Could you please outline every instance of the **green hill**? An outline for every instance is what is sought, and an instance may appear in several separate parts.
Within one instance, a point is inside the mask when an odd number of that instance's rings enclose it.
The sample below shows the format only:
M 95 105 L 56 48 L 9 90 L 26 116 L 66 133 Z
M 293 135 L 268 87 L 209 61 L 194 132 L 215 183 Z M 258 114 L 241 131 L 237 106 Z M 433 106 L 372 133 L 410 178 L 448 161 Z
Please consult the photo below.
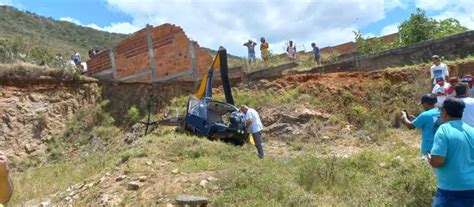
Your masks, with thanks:
M 60 53 L 66 58 L 74 48 L 86 57 L 88 49 L 93 48 L 103 50 L 113 46 L 128 35 L 105 32 L 86 27 L 81 26 L 68 22 L 55 20 L 49 17 L 44 17 L 28 11 L 21 11 L 13 7 L 7 6 L 0 6 L 0 40 L 4 42 L 3 45 L 9 45 L 25 51 L 18 51 L 27 53 L 35 47 L 39 47 L 53 54 Z M 2 46 L 0 41 L 0 46 Z

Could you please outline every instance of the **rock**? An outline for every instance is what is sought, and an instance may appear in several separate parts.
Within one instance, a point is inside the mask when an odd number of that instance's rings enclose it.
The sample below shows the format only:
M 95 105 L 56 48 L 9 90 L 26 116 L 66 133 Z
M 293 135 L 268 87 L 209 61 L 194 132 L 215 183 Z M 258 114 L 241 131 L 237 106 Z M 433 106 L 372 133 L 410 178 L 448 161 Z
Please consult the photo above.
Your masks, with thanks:
M 147 167 L 148 166 L 151 166 L 153 164 L 151 163 L 153 162 L 150 161 L 146 162 Z
M 140 187 L 140 184 L 137 182 L 129 182 L 127 188 L 127 190 L 137 191 Z
M 39 207 L 48 207 L 52 204 L 51 203 L 50 199 L 45 199 L 47 200 L 43 200 L 39 205 Z
M 29 154 L 35 151 L 36 151 L 36 146 L 32 145 L 34 144 L 27 143 L 24 147 L 25 151 Z
M 173 170 L 172 171 L 173 174 L 178 174 L 179 172 L 179 170 L 177 169 L 175 169 Z
M 78 190 L 82 189 L 85 185 L 84 183 L 81 183 L 74 186 L 74 188 Z
M 115 179 L 117 183 L 118 182 L 122 181 L 127 178 L 127 175 L 122 175 L 120 176 Z
M 200 181 L 199 185 L 203 188 L 205 188 L 207 185 L 209 181 L 205 179 L 204 179 Z
M 67 196 L 64 200 L 68 202 L 71 202 L 72 200 L 72 198 L 68 196 L 68 198 Z
M 184 195 L 179 195 L 176 199 L 176 203 L 179 205 L 185 206 L 186 205 L 193 206 L 197 206 L 201 205 L 202 206 L 206 206 L 208 203 L 208 199 L 207 197 L 203 197 Z
M 219 179 L 211 176 L 206 179 L 209 181 L 216 181 Z
M 139 178 L 139 182 L 145 182 L 147 180 L 147 176 L 140 176 Z
M 41 100 L 41 95 L 36 93 L 30 93 L 28 99 L 29 97 L 30 101 L 35 102 L 37 102 Z

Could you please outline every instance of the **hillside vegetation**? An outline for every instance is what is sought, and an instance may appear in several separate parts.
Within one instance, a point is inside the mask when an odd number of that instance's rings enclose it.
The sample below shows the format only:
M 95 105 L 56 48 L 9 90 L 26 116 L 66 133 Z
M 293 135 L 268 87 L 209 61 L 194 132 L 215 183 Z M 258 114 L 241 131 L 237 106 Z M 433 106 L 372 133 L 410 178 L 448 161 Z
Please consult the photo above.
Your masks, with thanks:
M 87 57 L 87 50 L 93 48 L 103 50 L 107 49 L 113 46 L 119 41 L 127 37 L 127 35 L 121 34 L 117 34 L 101 31 L 86 27 L 81 26 L 68 22 L 55 20 L 51 18 L 45 17 L 26 11 L 21 11 L 15 8 L 8 6 L 0 6 L 0 63 L 1 61 L 1 56 L 8 52 L 27 54 L 37 52 L 46 53 L 53 55 L 60 53 L 65 57 L 69 57 L 74 49 L 80 52 L 84 58 Z

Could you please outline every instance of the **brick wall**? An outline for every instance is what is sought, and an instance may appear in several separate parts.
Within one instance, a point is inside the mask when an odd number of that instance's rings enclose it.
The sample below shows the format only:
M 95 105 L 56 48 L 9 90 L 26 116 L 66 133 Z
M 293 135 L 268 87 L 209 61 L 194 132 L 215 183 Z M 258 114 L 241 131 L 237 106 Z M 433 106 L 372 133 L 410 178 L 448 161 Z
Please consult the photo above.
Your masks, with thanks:
M 329 53 L 336 52 L 341 56 L 353 54 L 357 52 L 357 48 L 354 42 L 349 42 L 338 45 L 321 48 L 321 53 Z M 391 34 L 379 37 L 377 38 L 381 38 L 384 43 L 388 44 L 393 42 L 399 38 L 398 32 L 393 34 Z M 371 43 L 373 42 L 375 38 L 366 39 Z
M 353 42 L 349 42 L 347 43 L 341 44 L 336 46 L 330 47 L 321 48 L 321 53 L 329 53 L 336 52 L 341 55 L 345 54 L 349 54 L 355 52 L 356 50 L 355 43 Z
M 104 79 L 128 82 L 158 82 L 173 79 L 194 80 L 194 76 L 198 78 L 205 74 L 208 68 L 212 63 L 212 57 L 206 50 L 201 48 L 197 42 L 190 41 L 181 27 L 169 24 L 164 24 L 157 27 L 148 26 L 136 32 L 126 39 L 119 42 L 114 48 L 100 53 L 87 62 L 89 71 L 91 75 L 100 79 Z M 194 60 L 193 62 L 191 52 L 194 52 Z M 196 74 L 192 73 L 196 70 Z

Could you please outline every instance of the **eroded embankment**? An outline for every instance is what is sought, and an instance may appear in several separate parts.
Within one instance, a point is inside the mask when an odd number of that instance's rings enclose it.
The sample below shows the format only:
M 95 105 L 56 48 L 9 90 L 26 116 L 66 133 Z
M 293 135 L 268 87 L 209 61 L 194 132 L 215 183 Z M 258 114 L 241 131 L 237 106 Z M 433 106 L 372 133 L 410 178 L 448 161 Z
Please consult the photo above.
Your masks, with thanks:
M 1 90 L 0 95 L 0 114 L 1 118 L 0 127 L 0 149 L 4 150 L 10 157 L 19 158 L 23 158 L 33 156 L 43 156 L 46 152 L 46 143 L 54 136 L 65 128 L 67 123 L 80 108 L 87 107 L 94 105 L 99 95 L 98 83 L 94 80 L 82 81 L 60 81 L 46 82 L 44 78 L 42 81 L 23 82 L 19 81 L 14 82 L 14 84 L 4 83 L 0 86 Z

